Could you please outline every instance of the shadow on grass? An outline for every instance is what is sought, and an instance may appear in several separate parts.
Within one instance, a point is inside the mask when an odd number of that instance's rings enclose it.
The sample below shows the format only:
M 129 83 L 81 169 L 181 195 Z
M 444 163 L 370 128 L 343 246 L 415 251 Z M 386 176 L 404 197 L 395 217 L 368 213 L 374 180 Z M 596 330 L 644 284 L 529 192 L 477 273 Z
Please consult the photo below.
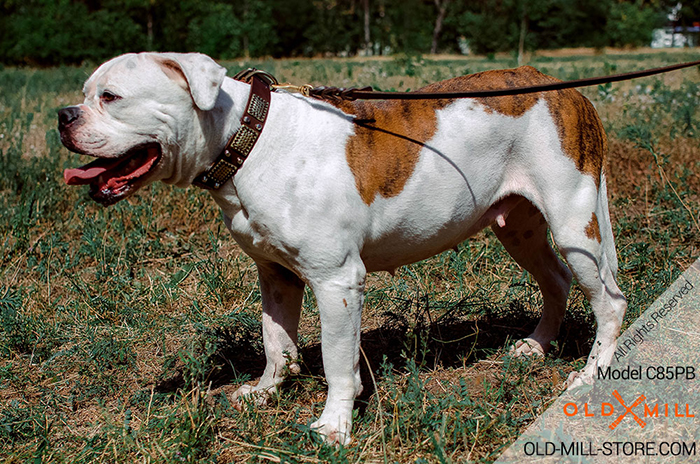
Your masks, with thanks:
M 447 304 L 447 309 L 436 319 L 431 314 L 439 302 L 424 300 L 414 311 L 405 313 L 385 312 L 380 327 L 362 332 L 361 374 L 364 390 L 358 400 L 365 405 L 375 390 L 364 356 L 366 356 L 376 381 L 380 381 L 381 366 L 385 364 L 400 372 L 405 369 L 408 359 L 423 370 L 464 368 L 482 360 L 507 347 L 515 340 L 525 337 L 533 331 L 539 319 L 539 314 L 527 310 L 518 299 L 506 305 L 496 305 L 489 301 L 460 301 Z M 208 374 L 204 383 L 215 389 L 226 385 L 240 383 L 242 379 L 258 379 L 262 374 L 266 363 L 260 340 L 260 335 L 240 334 L 235 327 L 218 327 L 208 332 L 215 337 L 218 348 L 211 362 L 216 366 Z M 553 355 L 568 360 L 572 360 L 587 356 L 591 346 L 595 328 L 590 312 L 568 310 Z M 324 376 L 320 342 L 300 347 L 302 375 L 320 378 Z M 160 380 L 155 389 L 161 393 L 173 392 L 185 386 L 184 376 L 180 372 Z M 293 375 L 288 382 L 296 381 Z M 255 337 L 256 342 L 251 342 L 250 337 Z

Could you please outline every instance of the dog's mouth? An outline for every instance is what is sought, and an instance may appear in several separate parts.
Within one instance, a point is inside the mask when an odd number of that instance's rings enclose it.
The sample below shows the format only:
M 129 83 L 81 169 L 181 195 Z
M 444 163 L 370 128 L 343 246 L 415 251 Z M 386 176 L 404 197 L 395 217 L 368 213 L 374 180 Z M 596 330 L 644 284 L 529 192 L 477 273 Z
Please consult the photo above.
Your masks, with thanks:
M 138 181 L 155 168 L 162 156 L 162 151 L 159 143 L 149 143 L 134 147 L 118 158 L 101 158 L 78 168 L 64 170 L 64 179 L 67 185 L 90 185 L 90 196 L 97 202 L 105 206 L 111 205 L 125 198 L 138 189 Z

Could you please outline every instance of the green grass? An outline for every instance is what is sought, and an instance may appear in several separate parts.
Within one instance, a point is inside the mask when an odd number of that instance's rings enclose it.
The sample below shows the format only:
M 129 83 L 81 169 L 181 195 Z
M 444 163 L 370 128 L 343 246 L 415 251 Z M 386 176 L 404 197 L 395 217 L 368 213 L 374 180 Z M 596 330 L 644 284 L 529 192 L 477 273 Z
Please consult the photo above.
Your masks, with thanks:
M 484 231 L 457 249 L 400 270 L 394 278 L 382 273 L 369 276 L 363 324 L 363 348 L 373 376 L 362 358 L 364 394 L 358 399 L 352 445 L 340 449 L 322 444 L 308 426 L 321 412 L 326 395 L 320 357 L 318 316 L 311 293 L 306 294 L 301 329 L 302 372 L 291 378 L 267 406 L 251 406 L 238 412 L 226 397 L 242 383 L 261 375 L 264 360 L 260 330 L 260 297 L 254 265 L 226 234 L 219 212 L 204 191 L 155 185 L 106 210 L 91 202 L 82 188 L 67 188 L 62 181 L 62 169 L 79 164 L 79 157 L 61 147 L 56 129 L 56 109 L 80 101 L 82 84 L 93 68 L 86 68 L 0 69 L 0 459 L 4 462 L 430 462 L 492 462 L 559 393 L 569 372 L 582 366 L 592 341 L 594 322 L 580 289 L 574 285 L 564 327 L 553 352 L 544 359 L 520 360 L 506 356 L 510 341 L 528 334 L 537 322 L 541 297 L 534 281 L 509 258 L 493 234 Z M 626 324 L 634 320 L 699 255 L 700 165 L 700 76 L 695 68 L 664 76 L 583 91 L 597 106 L 609 133 L 611 150 L 607 169 L 613 221 L 620 262 L 620 285 L 630 301 Z M 294 60 L 226 63 L 232 73 L 250 64 L 274 73 L 281 81 L 405 90 L 464 73 L 515 66 L 512 59 L 406 57 L 372 60 Z M 638 53 L 580 56 L 534 56 L 529 63 L 563 80 L 626 71 L 693 59 L 696 53 Z

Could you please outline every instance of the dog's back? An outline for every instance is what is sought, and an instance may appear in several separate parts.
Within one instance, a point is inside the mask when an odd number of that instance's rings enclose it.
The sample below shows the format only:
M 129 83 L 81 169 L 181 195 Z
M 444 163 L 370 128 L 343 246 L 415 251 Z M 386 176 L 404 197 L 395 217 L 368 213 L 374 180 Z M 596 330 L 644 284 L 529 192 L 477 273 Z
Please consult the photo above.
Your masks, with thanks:
M 377 194 L 387 199 L 400 193 L 413 172 L 421 151 L 435 135 L 438 128 L 438 111 L 465 101 L 450 99 L 425 100 L 355 101 L 335 104 L 343 111 L 354 116 L 355 132 L 346 145 L 347 161 L 355 176 L 358 188 L 365 203 L 371 204 Z M 592 104 L 576 90 L 568 89 L 519 95 L 470 99 L 473 107 L 482 108 L 486 113 L 521 118 L 539 102 L 544 100 L 557 130 L 563 153 L 574 161 L 580 171 L 592 176 L 598 184 L 607 152 L 607 141 L 602 124 Z M 489 71 L 453 78 L 423 87 L 418 92 L 451 92 L 501 89 L 555 83 L 560 81 L 529 66 L 513 69 Z

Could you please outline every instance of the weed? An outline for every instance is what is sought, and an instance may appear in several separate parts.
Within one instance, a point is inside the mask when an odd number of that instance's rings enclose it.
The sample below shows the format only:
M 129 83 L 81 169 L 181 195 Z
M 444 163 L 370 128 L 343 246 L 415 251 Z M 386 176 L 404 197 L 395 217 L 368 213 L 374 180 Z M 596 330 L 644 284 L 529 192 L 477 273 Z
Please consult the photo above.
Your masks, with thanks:
M 94 363 L 98 371 L 115 369 L 116 368 L 129 368 L 134 366 L 135 358 L 135 354 L 128 340 L 121 340 L 110 334 L 106 336 L 96 336 L 88 351 L 88 359 Z
M 5 294 L 0 300 L 0 325 L 2 337 L 2 347 L 5 354 L 16 353 L 30 356 L 30 362 L 39 362 L 47 358 L 55 347 L 60 343 L 57 332 L 57 328 L 46 321 L 25 312 L 22 307 L 22 299 L 18 291 L 5 290 L 0 286 L 0 292 Z
M 340 448 L 323 445 L 309 427 L 322 411 L 326 388 L 320 354 L 318 313 L 312 292 L 305 290 L 300 335 L 302 373 L 292 376 L 265 406 L 251 404 L 240 412 L 231 407 L 230 396 L 240 384 L 260 376 L 264 362 L 260 318 L 260 297 L 254 263 L 228 237 L 216 207 L 205 192 L 156 184 L 106 210 L 94 204 L 82 189 L 63 186 L 61 169 L 80 164 L 80 157 L 62 148 L 55 126 L 56 109 L 80 100 L 80 89 L 91 68 L 19 69 L 0 68 L 0 419 L 0 460 L 10 462 L 376 462 L 492 462 L 553 399 L 570 371 L 581 368 L 594 336 L 594 321 L 580 289 L 574 284 L 562 331 L 549 357 L 522 361 L 506 355 L 510 341 L 528 335 L 536 325 L 542 301 L 534 280 L 511 260 L 492 232 L 486 230 L 454 250 L 400 269 L 393 278 L 383 274 L 369 275 L 363 318 L 363 395 L 357 400 L 353 443 Z M 582 90 L 595 104 L 609 134 L 611 151 L 606 172 L 619 258 L 619 282 L 630 303 L 625 324 L 631 323 L 698 256 L 700 245 L 696 224 L 700 201 L 698 137 L 700 133 L 700 91 L 695 69 L 671 75 Z M 513 66 L 512 56 L 431 60 L 417 56 L 370 60 L 259 61 L 227 63 L 232 72 L 251 65 L 274 73 L 280 81 L 404 91 L 459 74 Z M 632 53 L 604 56 L 533 56 L 530 64 L 563 80 L 626 71 L 692 59 L 691 51 L 668 53 Z

